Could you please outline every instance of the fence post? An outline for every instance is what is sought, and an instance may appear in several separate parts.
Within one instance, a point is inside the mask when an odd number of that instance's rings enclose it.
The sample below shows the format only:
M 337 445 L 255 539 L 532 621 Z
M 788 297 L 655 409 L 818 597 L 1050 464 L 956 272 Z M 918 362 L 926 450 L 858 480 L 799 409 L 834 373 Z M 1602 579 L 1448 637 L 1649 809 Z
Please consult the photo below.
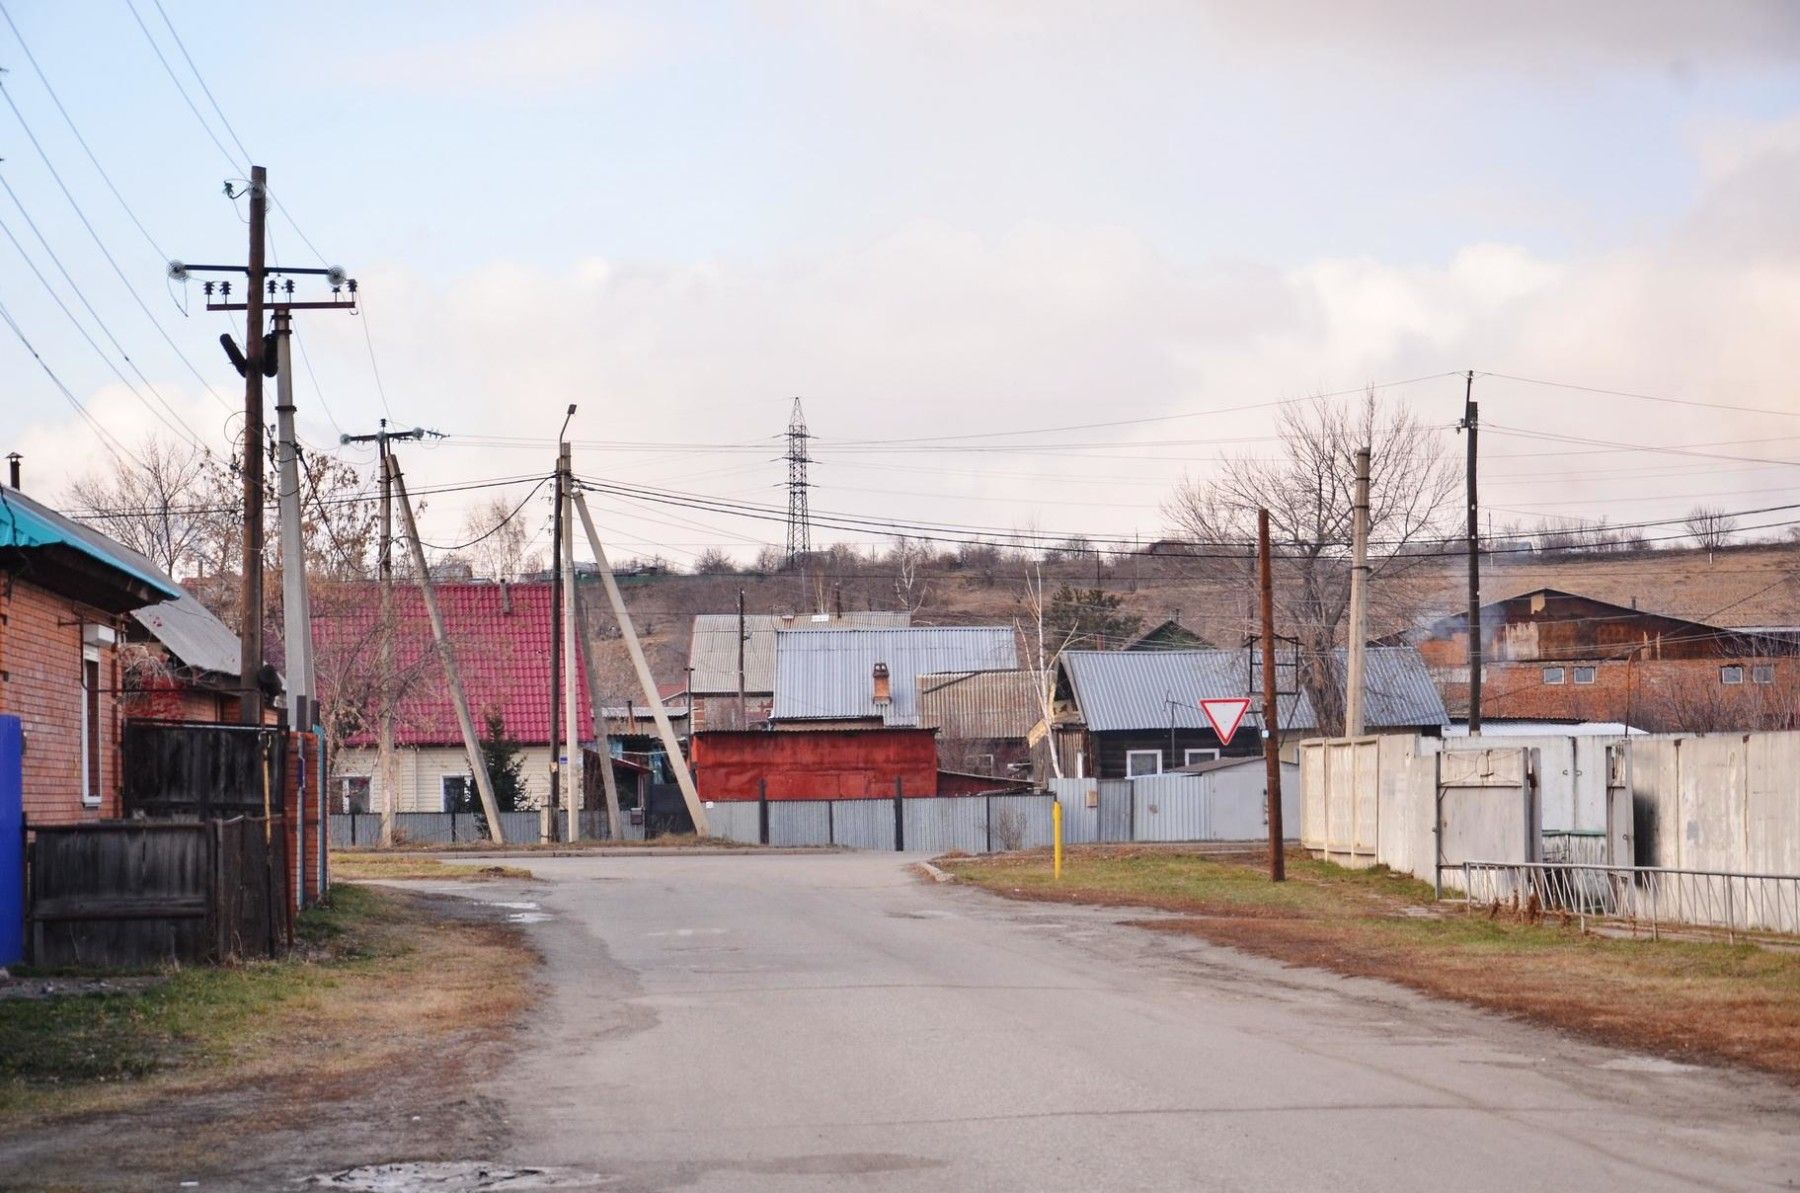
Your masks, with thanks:
M 828 826 L 828 837 L 827 844 L 835 847 L 835 801 L 827 799 L 826 803 Z
M 986 820 L 985 824 L 986 836 L 986 847 L 985 852 L 991 854 L 993 850 L 993 844 L 992 821 L 993 817 L 992 802 L 992 795 L 990 794 L 985 797 Z
M 759 843 L 766 846 L 770 843 L 770 817 L 766 778 L 759 778 L 758 783 L 759 823 Z
M 893 801 L 895 832 L 895 848 L 897 852 L 905 852 L 905 844 L 903 796 L 903 778 L 896 777 Z

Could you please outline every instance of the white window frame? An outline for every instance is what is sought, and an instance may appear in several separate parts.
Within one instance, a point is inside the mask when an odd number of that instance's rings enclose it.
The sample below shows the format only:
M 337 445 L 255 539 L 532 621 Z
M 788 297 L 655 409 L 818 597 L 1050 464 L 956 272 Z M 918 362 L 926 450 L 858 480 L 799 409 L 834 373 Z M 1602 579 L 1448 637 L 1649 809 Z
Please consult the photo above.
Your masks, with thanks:
M 1567 678 L 1566 668 L 1559 666 L 1544 666 L 1542 670 L 1543 683 L 1547 685 L 1561 685 L 1565 683 Z M 1553 673 L 1556 678 L 1551 678 Z
M 976 768 L 976 774 L 991 775 L 995 773 L 996 763 L 996 756 L 991 753 L 972 756 L 972 761 Z
M 1140 777 L 1162 773 L 1163 755 L 1161 749 L 1126 750 L 1126 760 L 1125 773 L 1127 778 Z M 1136 771 L 1133 767 L 1133 759 L 1140 758 L 1146 756 L 1152 757 L 1155 761 L 1155 769 L 1148 771 Z
M 1774 683 L 1774 664 L 1756 664 L 1751 667 L 1751 681 L 1756 684 L 1766 685 Z
M 351 784 L 359 782 L 366 784 L 367 802 L 372 808 L 374 803 L 374 790 L 373 775 L 339 775 L 339 797 L 340 809 L 347 813 L 350 809 Z
M 1585 665 L 1572 668 L 1572 680 L 1574 684 L 1587 686 L 1591 686 L 1597 682 L 1597 667 L 1593 665 Z M 1585 672 L 1586 678 L 1582 678 Z
M 470 781 L 469 775 L 453 774 L 445 774 L 440 776 L 440 811 L 447 812 L 453 810 L 453 803 L 449 793 L 448 784 L 452 781 L 458 782 L 466 794 Z
M 79 741 L 80 759 L 79 769 L 81 803 L 88 807 L 98 807 L 102 801 L 102 794 L 97 790 L 99 776 L 91 773 L 90 759 L 98 754 L 97 738 L 101 730 L 90 710 L 99 711 L 99 703 L 89 685 L 89 664 L 93 665 L 95 683 L 100 681 L 100 653 L 98 647 L 82 647 L 80 682 L 80 737 Z
M 1720 681 L 1722 685 L 1733 686 L 1741 685 L 1745 682 L 1744 668 L 1740 663 L 1720 666 Z
M 1183 750 L 1183 766 L 1192 765 L 1198 762 L 1215 761 L 1221 757 L 1221 751 L 1216 748 L 1188 748 Z

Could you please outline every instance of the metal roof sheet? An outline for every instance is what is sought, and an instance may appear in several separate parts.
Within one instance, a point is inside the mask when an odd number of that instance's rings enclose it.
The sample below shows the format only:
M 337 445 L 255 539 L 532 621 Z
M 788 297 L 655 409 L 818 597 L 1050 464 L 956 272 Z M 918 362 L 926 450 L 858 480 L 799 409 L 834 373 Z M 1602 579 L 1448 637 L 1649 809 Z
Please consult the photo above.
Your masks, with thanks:
M 1261 698 L 1250 672 L 1250 654 L 1242 650 L 1191 650 L 1187 651 L 1067 651 L 1061 658 L 1083 720 L 1092 731 L 1167 729 L 1172 722 L 1178 728 L 1210 728 L 1198 706 L 1199 700 L 1250 696 L 1253 702 L 1250 718 L 1255 719 Z M 1369 647 L 1366 654 L 1366 725 L 1370 727 L 1441 726 L 1447 722 L 1440 694 L 1417 651 L 1410 647 Z M 1317 725 L 1316 714 L 1304 693 L 1281 697 L 1277 713 L 1283 729 L 1309 730 Z M 1337 650 L 1340 675 L 1345 651 Z
M 0 487 L 0 546 L 23 550 L 60 546 L 70 548 L 171 598 L 176 598 L 182 591 L 174 581 L 144 557 L 99 531 L 71 519 L 15 489 Z
M 745 642 L 744 647 L 745 691 L 749 694 L 768 694 L 774 690 L 776 648 L 775 639 L 778 631 L 859 628 L 904 628 L 910 625 L 910 612 L 858 611 L 841 615 L 803 615 L 747 614 L 744 620 Z M 738 616 L 731 614 L 699 614 L 694 617 L 689 654 L 693 692 L 705 695 L 735 694 L 738 689 Z
M 1036 670 L 1014 669 L 998 671 L 939 672 L 919 675 L 917 685 L 920 726 L 938 728 L 943 739 L 1006 739 L 1027 737 L 1044 716 L 1042 673 Z
M 182 589 L 177 599 L 134 611 L 131 615 L 179 662 L 194 670 L 236 677 L 241 663 L 240 639 L 202 603 Z
M 922 674 L 950 671 L 1014 670 L 1018 663 L 1014 631 L 1009 627 L 911 627 L 893 628 L 784 631 L 777 633 L 773 719 L 880 719 L 886 725 L 909 726 L 918 724 L 917 679 Z M 877 662 L 889 668 L 891 699 L 885 706 L 875 703 L 871 675 Z

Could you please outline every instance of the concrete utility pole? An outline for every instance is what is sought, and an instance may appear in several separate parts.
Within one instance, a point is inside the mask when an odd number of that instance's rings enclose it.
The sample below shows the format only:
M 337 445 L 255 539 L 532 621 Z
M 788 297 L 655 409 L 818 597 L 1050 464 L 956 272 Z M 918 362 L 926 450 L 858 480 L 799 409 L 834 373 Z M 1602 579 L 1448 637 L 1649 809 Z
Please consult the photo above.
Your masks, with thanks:
M 465 692 L 442 616 L 436 601 L 422 546 L 413 517 L 397 458 L 390 451 L 385 458 L 386 472 L 397 492 L 417 578 L 465 747 L 470 769 L 475 779 L 492 841 L 504 845 L 504 832 L 488 768 L 468 706 Z
M 540 813 L 541 840 L 548 842 L 559 839 L 558 820 L 562 802 L 560 752 L 562 689 L 563 609 L 562 584 L 564 563 L 564 520 L 567 479 L 565 472 L 567 426 L 578 408 L 570 403 L 558 437 L 559 452 L 553 480 L 550 686 L 548 707 L 549 769 L 549 791 L 547 803 Z
M 1271 547 L 1268 509 L 1261 509 L 1258 516 L 1259 579 L 1260 597 L 1264 751 L 1266 774 L 1270 878 L 1275 882 L 1285 881 L 1279 743 L 1278 694 L 1276 674 Z
M 740 587 L 737 596 L 737 722 L 735 728 L 740 730 L 748 728 L 746 690 L 746 645 L 747 641 L 745 599 L 745 591 Z M 689 702 L 690 712 L 690 730 L 694 726 L 693 707 L 693 694 L 690 680 Z
M 576 651 L 577 636 L 572 511 L 568 508 L 572 497 L 570 447 L 566 443 L 561 446 L 558 469 L 562 477 L 563 508 L 560 513 L 562 539 L 561 550 L 565 564 L 560 585 L 564 619 L 561 666 L 563 670 L 564 739 L 567 752 L 563 784 L 567 809 L 567 839 L 572 842 L 580 838 L 580 815 L 584 801 L 583 764 L 578 726 L 577 668 Z
M 1480 543 L 1478 513 L 1478 407 L 1472 392 L 1473 372 L 1466 372 L 1465 414 L 1460 426 L 1467 433 L 1465 478 L 1466 486 L 1467 585 L 1468 589 L 1467 631 L 1468 691 L 1468 732 L 1471 736 L 1480 734 L 1483 660 L 1480 589 Z
M 610 740 L 604 709 L 604 697 L 592 654 L 591 637 L 586 628 L 589 624 L 579 586 L 575 586 L 573 595 L 577 613 L 576 621 L 581 630 L 577 637 L 583 674 L 589 696 L 594 738 L 600 758 L 600 769 L 607 814 L 608 837 L 614 840 L 623 839 L 623 829 L 617 784 L 611 759 Z
M 305 552 L 302 531 L 301 497 L 292 384 L 291 312 L 278 305 L 272 318 L 277 360 L 277 445 L 286 679 L 290 726 L 301 731 L 317 724 L 317 691 L 312 644 L 310 605 L 305 570 Z
M 630 616 L 611 570 L 582 492 L 575 490 L 574 505 L 580 517 L 602 581 L 644 693 L 697 834 L 707 836 L 709 826 L 689 769 L 674 734 Z
M 1353 512 L 1353 561 L 1350 592 L 1347 661 L 1345 734 L 1352 737 L 1361 736 L 1365 730 L 1365 718 L 1367 611 L 1369 578 L 1368 549 L 1371 450 L 1366 447 L 1357 450 L 1355 457 L 1356 473 Z
M 395 683 L 393 581 L 393 524 L 391 440 L 421 440 L 427 433 L 421 428 L 398 432 L 387 430 L 387 419 L 382 419 L 374 435 L 340 435 L 340 444 L 376 442 L 380 475 L 380 505 L 381 537 L 378 553 L 379 613 L 378 639 L 380 680 L 377 710 L 378 770 L 382 784 L 380 842 L 383 847 L 393 846 L 398 782 L 397 756 L 394 745 L 393 717 L 396 698 Z

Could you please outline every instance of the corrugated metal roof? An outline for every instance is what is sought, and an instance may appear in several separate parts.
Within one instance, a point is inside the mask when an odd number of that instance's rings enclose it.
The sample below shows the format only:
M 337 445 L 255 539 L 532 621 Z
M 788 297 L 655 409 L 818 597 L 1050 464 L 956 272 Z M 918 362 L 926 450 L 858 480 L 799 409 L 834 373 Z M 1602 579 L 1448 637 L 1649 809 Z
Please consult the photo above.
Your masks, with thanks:
M 744 658 L 746 694 L 768 694 L 774 690 L 776 645 L 774 640 L 778 631 L 859 628 L 904 628 L 910 625 L 910 612 L 856 611 L 842 615 L 800 615 L 791 617 L 769 614 L 747 614 L 744 620 L 745 640 Z M 699 614 L 694 617 L 689 656 L 694 693 L 704 695 L 735 694 L 738 689 L 738 615 L 734 614 Z
M 924 627 L 906 628 L 783 631 L 777 634 L 773 719 L 880 719 L 887 725 L 908 726 L 918 724 L 917 679 L 922 674 L 950 671 L 1012 670 L 1018 663 L 1014 631 L 1009 627 Z M 885 706 L 876 704 L 873 697 L 872 672 L 877 663 L 887 664 L 892 698 Z
M 1365 725 L 1370 728 L 1411 726 L 1446 725 L 1448 720 L 1441 694 L 1418 651 L 1411 647 L 1367 647 L 1365 659 Z M 1341 661 L 1347 652 L 1338 650 L 1338 656 Z
M 1015 669 L 999 671 L 947 672 L 923 674 L 918 677 L 919 725 L 939 729 L 943 739 L 999 739 L 1025 738 L 1044 716 L 1041 671 Z
M 241 640 L 202 603 L 184 590 L 175 600 L 133 611 L 132 616 L 179 662 L 194 670 L 236 677 L 240 666 Z
M 0 489 L 0 548 L 28 550 L 60 546 L 70 548 L 171 598 L 175 598 L 182 591 L 174 581 L 143 557 L 99 531 L 71 519 L 15 489 Z
M 1181 728 L 1210 728 L 1198 707 L 1198 700 L 1249 696 L 1254 701 L 1248 720 L 1254 721 L 1261 702 L 1248 668 L 1249 653 L 1240 649 L 1136 652 L 1072 651 L 1061 656 L 1084 722 L 1093 731 L 1165 729 L 1172 723 Z M 1366 656 L 1366 725 L 1371 728 L 1446 724 L 1443 699 L 1417 651 L 1410 647 L 1370 647 Z M 1318 722 L 1309 700 L 1303 693 L 1280 698 L 1278 712 L 1283 730 L 1313 729 Z M 1337 650 L 1341 675 L 1345 651 Z
M 1212 650 L 1154 651 L 1072 651 L 1063 653 L 1060 663 L 1071 684 L 1082 719 L 1091 731 L 1166 729 L 1172 724 L 1179 728 L 1209 729 L 1210 725 L 1198 708 L 1198 700 L 1251 696 L 1255 702 L 1245 724 L 1253 723 L 1261 699 L 1252 691 L 1246 650 Z M 1277 706 L 1283 729 L 1310 729 L 1315 723 L 1314 712 L 1304 694 L 1283 697 Z

